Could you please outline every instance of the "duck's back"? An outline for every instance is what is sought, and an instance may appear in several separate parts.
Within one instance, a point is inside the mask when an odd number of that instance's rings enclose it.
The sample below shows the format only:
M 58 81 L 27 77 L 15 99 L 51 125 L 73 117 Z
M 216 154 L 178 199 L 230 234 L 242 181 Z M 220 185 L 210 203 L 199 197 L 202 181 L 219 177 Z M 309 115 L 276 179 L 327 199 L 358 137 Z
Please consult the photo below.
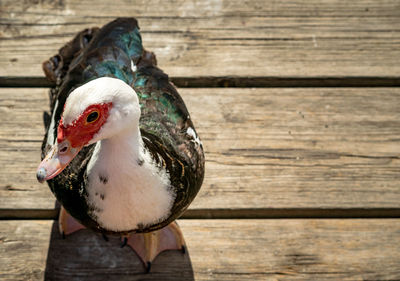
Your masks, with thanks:
M 155 162 L 166 169 L 170 175 L 171 187 L 175 190 L 176 196 L 169 218 L 160 223 L 137 231 L 149 231 L 160 228 L 168 224 L 180 215 L 187 207 L 194 198 L 201 186 L 204 174 L 204 158 L 202 145 L 197 135 L 185 105 L 183 101 L 172 84 L 168 81 L 168 76 L 156 67 L 156 60 L 153 54 L 143 49 L 137 21 L 132 18 L 119 18 L 100 29 L 94 28 L 85 30 L 80 33 L 69 43 L 60 50 L 59 54 L 44 62 L 43 67 L 47 77 L 58 84 L 50 93 L 52 114 L 51 119 L 46 126 L 49 130 L 43 142 L 42 151 L 43 156 L 56 139 L 56 130 L 66 99 L 72 90 L 94 79 L 106 76 L 120 79 L 132 86 L 138 95 L 141 109 L 140 127 L 144 144 L 151 153 Z M 85 185 L 87 181 L 86 167 L 93 151 L 93 145 L 83 149 L 79 154 L 60 175 L 49 181 L 50 187 L 57 198 L 71 214 L 89 227 L 101 229 L 88 215 L 90 208 L 86 202 L 86 195 Z

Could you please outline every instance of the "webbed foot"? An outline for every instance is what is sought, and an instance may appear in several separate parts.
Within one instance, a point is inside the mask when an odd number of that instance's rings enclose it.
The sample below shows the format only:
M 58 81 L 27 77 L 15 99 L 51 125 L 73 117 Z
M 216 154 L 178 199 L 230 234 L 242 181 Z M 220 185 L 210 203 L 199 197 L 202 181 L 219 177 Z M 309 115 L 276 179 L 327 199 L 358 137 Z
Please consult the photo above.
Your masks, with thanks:
M 67 212 L 63 206 L 61 206 L 58 222 L 59 228 L 59 232 L 65 240 L 65 236 L 73 233 L 81 229 L 82 229 L 86 228 L 81 224 Z
M 126 237 L 122 237 L 123 241 L 133 249 L 140 258 L 144 264 L 146 268 L 146 273 L 150 272 L 151 267 L 152 263 L 158 255 L 162 252 L 166 250 L 179 250 L 185 253 L 186 251 L 185 243 L 182 232 L 175 221 L 167 226 L 159 230 L 147 233 L 143 233 L 131 234 Z

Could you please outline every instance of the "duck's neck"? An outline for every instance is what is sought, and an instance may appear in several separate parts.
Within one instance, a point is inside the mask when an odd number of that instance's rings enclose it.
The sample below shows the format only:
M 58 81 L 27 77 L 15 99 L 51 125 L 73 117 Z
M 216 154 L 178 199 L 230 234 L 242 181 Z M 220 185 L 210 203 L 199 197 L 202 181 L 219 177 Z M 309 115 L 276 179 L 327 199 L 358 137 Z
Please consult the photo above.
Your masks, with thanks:
M 170 187 L 169 175 L 165 170 L 158 168 L 145 147 L 144 147 L 139 128 L 133 128 L 110 138 L 102 140 L 97 143 L 91 159 L 88 165 L 88 175 L 89 183 L 87 187 L 89 204 L 93 205 L 94 215 L 102 227 L 115 231 L 130 230 L 134 229 L 140 224 L 147 225 L 159 221 L 169 214 L 175 197 Z
M 114 162 L 112 164 L 124 169 L 128 168 L 133 169 L 137 166 L 138 161 L 143 158 L 144 149 L 143 142 L 141 138 L 141 134 L 139 128 L 129 128 L 122 132 L 109 138 L 101 140 L 98 144 L 99 148 L 99 153 L 101 154 L 101 158 L 105 160 L 106 159 Z M 106 163 L 109 168 L 111 163 Z

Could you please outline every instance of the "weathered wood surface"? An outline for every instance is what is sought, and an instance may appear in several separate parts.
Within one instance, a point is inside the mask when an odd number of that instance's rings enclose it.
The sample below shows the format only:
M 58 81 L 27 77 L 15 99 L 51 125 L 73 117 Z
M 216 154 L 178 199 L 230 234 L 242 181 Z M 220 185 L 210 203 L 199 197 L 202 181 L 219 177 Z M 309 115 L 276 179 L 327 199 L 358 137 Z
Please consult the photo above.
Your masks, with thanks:
M 127 247 L 120 249 L 120 239 L 112 237 L 107 242 L 99 235 L 87 230 L 80 231 L 63 240 L 58 233 L 56 226 L 52 221 L 0 221 L 0 280 L 7 280 L 51 280 L 214 280 L 400 280 L 400 219 L 392 220 L 180 220 L 179 222 L 186 239 L 188 254 L 184 255 L 177 251 L 164 252 L 154 261 L 151 274 L 144 274 L 144 267 L 134 253 Z
M 400 88 L 326 88 L 322 89 L 299 88 L 295 89 L 180 89 L 205 148 L 207 161 L 205 181 L 199 195 L 191 206 L 191 210 L 202 210 L 211 217 L 213 215 L 205 210 L 239 210 L 243 209 L 266 210 L 273 208 L 400 208 Z M 40 146 L 44 131 L 42 123 L 42 112 L 48 109 L 47 89 L 11 89 L 2 88 L 0 94 L 0 210 L 27 209 L 54 210 L 54 198 L 46 186 L 36 182 L 35 171 L 40 159 Z
M 139 19 L 145 47 L 156 52 L 159 64 L 169 75 L 183 77 L 206 76 L 274 76 L 278 77 L 293 76 L 307 77 L 320 76 L 377 76 L 384 77 L 400 76 L 400 50 L 398 46 L 400 42 L 400 3 L 395 0 L 378 1 L 370 0 L 363 0 L 343 2 L 339 0 L 321 1 L 269 1 L 257 0 L 244 2 L 240 0 L 207 1 L 184 0 L 163 2 L 159 0 L 127 2 L 123 0 L 90 1 L 65 0 L 61 1 L 49 0 L 40 1 L 28 0 L 2 0 L 0 8 L 0 76 L 35 76 L 42 75 L 41 62 L 51 56 L 78 31 L 88 27 L 101 25 L 119 16 L 134 16 Z
M 143 274 L 144 268 L 134 253 L 127 247 L 120 249 L 119 238 L 111 237 L 107 243 L 97 234 L 84 230 L 61 240 L 55 221 L 31 219 L 56 217 L 55 201 L 47 186 L 38 184 L 35 177 L 43 131 L 42 113 L 48 109 L 47 89 L 22 89 L 0 88 L 0 218 L 28 218 L 32 220 L 0 220 L 0 280 L 148 280 L 400 280 L 400 88 L 360 88 L 180 89 L 204 144 L 207 160 L 205 181 L 200 193 L 184 217 L 202 219 L 180 220 L 189 253 L 165 252 L 154 263 L 151 275 Z M 157 54 L 159 64 L 180 87 L 251 87 L 320 87 L 400 86 L 400 3 L 394 0 L 318 1 L 207 0 L 143 1 L 108 0 L 104 1 L 50 0 L 3 0 L 0 6 L 0 86 L 48 86 L 42 77 L 41 62 L 51 56 L 78 31 L 91 26 L 100 26 L 118 16 L 134 16 L 139 19 L 145 47 Z M 298 217 L 346 217 L 352 219 L 293 219 Z M 397 217 L 393 219 L 354 219 L 354 217 Z M 253 219 L 268 217 L 292 219 L 264 220 Z

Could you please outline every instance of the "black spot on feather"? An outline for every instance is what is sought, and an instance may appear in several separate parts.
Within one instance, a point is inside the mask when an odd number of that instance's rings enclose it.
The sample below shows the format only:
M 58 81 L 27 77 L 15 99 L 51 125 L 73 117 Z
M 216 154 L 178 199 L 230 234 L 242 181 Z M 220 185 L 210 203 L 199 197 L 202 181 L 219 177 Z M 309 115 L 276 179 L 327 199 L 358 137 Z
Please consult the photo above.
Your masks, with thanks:
M 137 164 L 140 166 L 142 166 L 144 162 L 145 161 L 141 158 L 138 158 L 137 160 Z
M 106 176 L 100 175 L 99 176 L 100 183 L 101 181 L 103 184 L 107 184 L 108 180 L 108 178 Z

